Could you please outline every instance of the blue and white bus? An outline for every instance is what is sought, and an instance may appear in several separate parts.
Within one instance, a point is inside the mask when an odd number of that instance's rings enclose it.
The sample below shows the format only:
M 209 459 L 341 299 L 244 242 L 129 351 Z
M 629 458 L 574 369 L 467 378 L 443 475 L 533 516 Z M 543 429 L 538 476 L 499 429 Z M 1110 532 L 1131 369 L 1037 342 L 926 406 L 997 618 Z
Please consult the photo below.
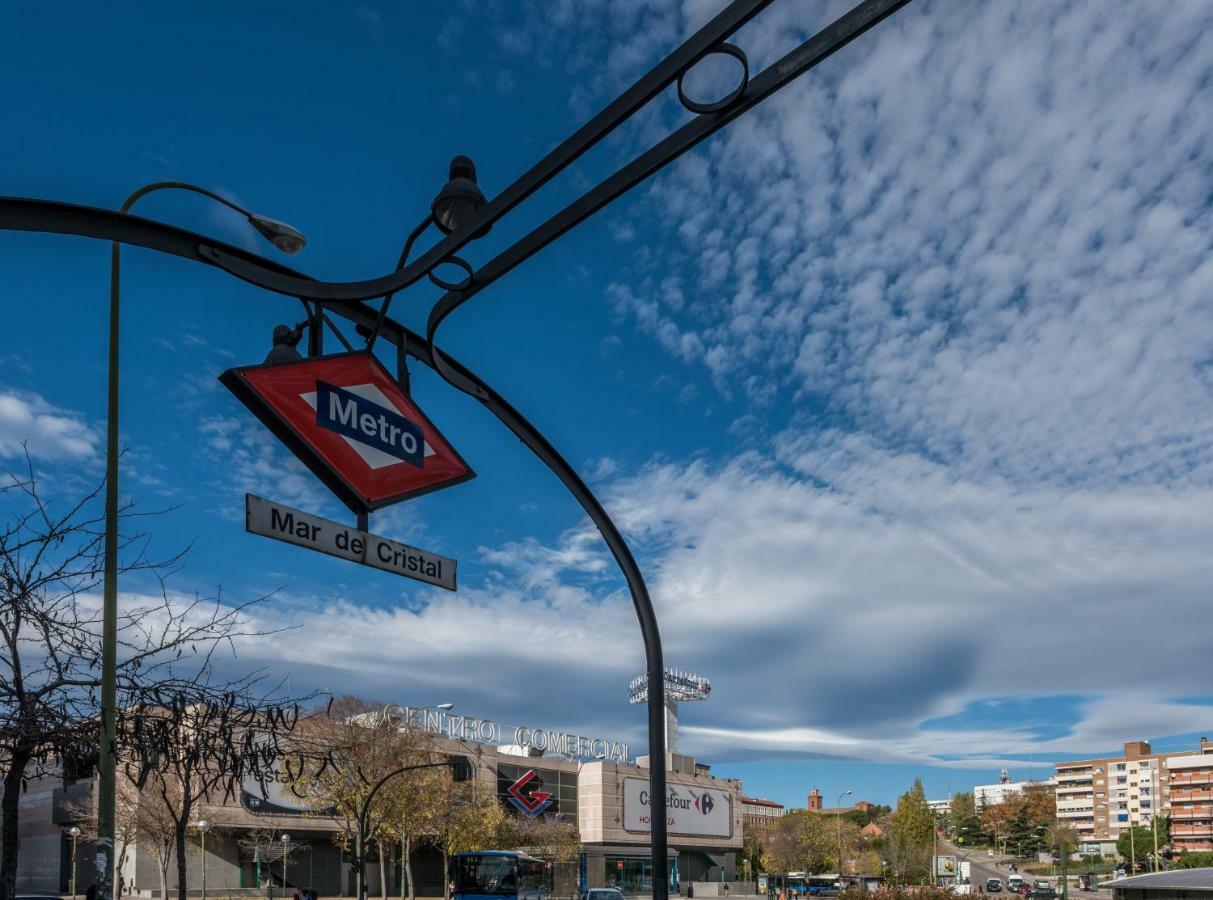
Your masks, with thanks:
M 453 884 L 453 900 L 502 900 L 509 897 L 518 900 L 545 900 L 545 866 L 543 861 L 518 851 L 481 851 L 454 854 L 450 862 L 450 879 Z

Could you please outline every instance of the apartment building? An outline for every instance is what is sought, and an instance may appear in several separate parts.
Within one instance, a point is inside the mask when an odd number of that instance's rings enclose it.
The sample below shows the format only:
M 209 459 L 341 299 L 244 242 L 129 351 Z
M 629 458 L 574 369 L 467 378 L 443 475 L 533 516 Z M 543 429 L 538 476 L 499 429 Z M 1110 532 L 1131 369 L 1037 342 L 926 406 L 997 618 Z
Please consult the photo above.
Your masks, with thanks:
M 1202 737 L 1198 750 L 1167 753 L 1153 753 L 1147 741 L 1126 742 L 1123 756 L 1056 763 L 1056 795 L 1058 819 L 1074 826 L 1080 837 L 1080 851 L 1110 853 L 1122 831 L 1134 825 L 1147 826 L 1154 815 L 1173 815 L 1172 847 L 1180 852 L 1213 849 L 1213 743 Z
M 784 805 L 772 800 L 741 795 L 738 799 L 741 805 L 742 819 L 743 828 L 747 831 L 754 831 L 765 832 L 780 820 L 785 810 Z

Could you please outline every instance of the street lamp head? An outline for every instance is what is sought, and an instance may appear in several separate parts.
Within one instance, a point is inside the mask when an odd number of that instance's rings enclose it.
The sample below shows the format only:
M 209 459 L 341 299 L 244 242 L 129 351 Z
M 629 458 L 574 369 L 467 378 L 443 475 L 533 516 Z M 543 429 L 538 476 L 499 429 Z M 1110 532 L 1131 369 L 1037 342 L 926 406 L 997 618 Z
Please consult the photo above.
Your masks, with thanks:
M 285 844 L 289 843 L 291 839 L 290 835 L 286 833 L 283 833 L 280 839 L 284 845 Z
M 202 833 L 206 833 L 209 830 L 210 824 L 208 821 L 203 819 L 198 821 L 195 826 L 196 830 Z
M 435 222 L 439 229 L 448 234 L 456 231 L 475 217 L 486 204 L 485 194 L 478 188 L 475 165 L 468 156 L 455 156 L 450 165 L 449 180 L 433 201 L 431 209 Z M 489 232 L 491 226 L 486 226 L 474 235 L 481 238 Z
M 248 222 L 273 244 L 277 249 L 286 254 L 293 255 L 301 251 L 306 244 L 306 238 L 299 230 L 288 224 L 256 213 L 248 215 Z
M 78 837 L 81 833 L 81 829 L 74 825 L 69 828 L 68 832 L 70 836 L 74 838 Z

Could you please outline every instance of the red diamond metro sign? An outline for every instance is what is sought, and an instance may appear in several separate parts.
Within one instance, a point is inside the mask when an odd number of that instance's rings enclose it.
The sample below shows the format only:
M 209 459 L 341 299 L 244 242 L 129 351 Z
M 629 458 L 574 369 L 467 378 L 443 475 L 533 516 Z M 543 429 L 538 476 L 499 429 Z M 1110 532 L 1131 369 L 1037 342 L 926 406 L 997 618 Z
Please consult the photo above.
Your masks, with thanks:
M 355 510 L 372 510 L 473 478 L 471 469 L 374 356 L 362 351 L 287 362 L 228 369 L 219 378 L 340 500 Z

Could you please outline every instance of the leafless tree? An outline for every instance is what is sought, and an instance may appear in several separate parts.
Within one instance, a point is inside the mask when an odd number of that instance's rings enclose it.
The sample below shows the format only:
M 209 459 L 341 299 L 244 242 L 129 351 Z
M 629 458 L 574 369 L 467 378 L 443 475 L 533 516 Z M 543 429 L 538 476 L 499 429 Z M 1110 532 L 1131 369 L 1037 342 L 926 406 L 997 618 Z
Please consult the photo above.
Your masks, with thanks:
M 103 483 L 73 502 L 57 503 L 45 499 L 28 457 L 25 472 L 0 474 L 0 512 L 8 517 L 0 529 L 0 770 L 4 774 L 0 806 L 0 900 L 13 900 L 18 852 L 18 799 L 30 778 L 71 768 L 89 770 L 97 757 L 101 655 L 99 587 L 102 579 L 105 531 L 99 500 Z M 234 650 L 237 639 L 266 633 L 250 626 L 249 607 L 263 598 L 230 605 L 217 598 L 175 596 L 165 582 L 178 569 L 183 553 L 158 561 L 148 557 L 148 535 L 138 527 L 147 518 L 128 503 L 120 510 L 119 571 L 144 592 L 124 597 L 118 620 L 120 741 L 117 751 L 134 769 L 136 783 L 145 786 L 152 775 L 167 776 L 172 756 L 142 741 L 157 730 L 147 725 L 149 709 L 179 710 L 200 705 L 225 711 L 216 715 L 225 721 L 207 745 L 226 765 L 248 766 L 251 750 L 244 743 L 219 751 L 219 740 L 245 741 L 240 724 L 281 728 L 284 715 L 261 708 L 257 716 L 248 713 L 254 688 L 260 687 L 259 673 L 228 680 L 216 673 L 220 650 Z M 213 727 L 216 717 L 206 712 L 202 721 Z

